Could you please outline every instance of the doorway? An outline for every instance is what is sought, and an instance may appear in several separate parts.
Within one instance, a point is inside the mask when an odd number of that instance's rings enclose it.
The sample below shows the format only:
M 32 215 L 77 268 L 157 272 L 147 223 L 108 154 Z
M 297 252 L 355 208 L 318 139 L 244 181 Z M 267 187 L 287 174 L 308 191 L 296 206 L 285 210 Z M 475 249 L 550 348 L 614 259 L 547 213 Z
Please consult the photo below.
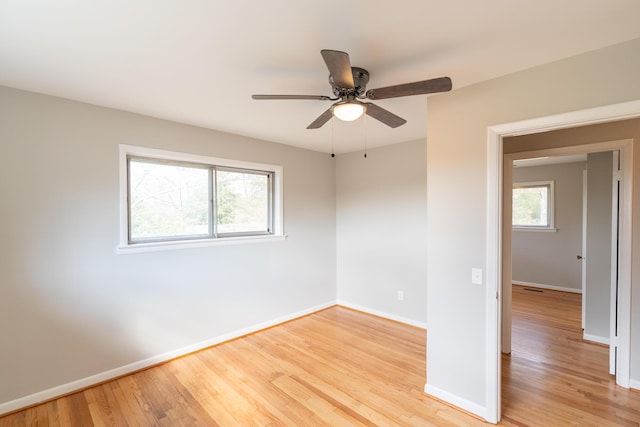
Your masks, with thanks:
M 534 153 L 518 153 L 511 169 L 505 164 L 505 175 L 512 173 L 513 181 L 504 181 L 504 211 L 505 233 L 511 233 L 511 253 L 502 260 L 506 263 L 511 259 L 513 278 L 505 277 L 504 286 L 511 290 L 512 304 L 505 308 L 503 330 L 513 332 L 509 335 L 512 348 L 502 350 L 507 354 L 502 359 L 503 416 L 510 420 L 526 421 L 537 410 L 524 402 L 533 402 L 545 396 L 557 396 L 557 405 L 546 415 L 548 424 L 570 422 L 559 415 L 575 409 L 579 416 L 589 416 L 584 410 L 584 390 L 590 390 L 596 400 L 614 383 L 608 373 L 615 374 L 615 347 L 610 345 L 610 324 L 615 324 L 613 307 L 617 259 L 617 165 L 617 152 L 603 151 L 570 156 L 538 156 Z M 591 218 L 585 230 L 588 237 L 586 250 L 582 249 L 584 214 Z M 505 151 L 511 151 L 520 138 L 507 138 Z M 585 328 L 581 323 L 581 300 L 588 311 Z M 588 276 L 586 291 L 581 294 L 583 265 Z M 591 186 L 584 192 L 584 172 L 587 168 Z M 512 153 L 505 155 L 505 163 L 513 157 Z M 570 129 L 561 133 L 562 138 L 571 133 Z M 549 139 L 549 135 L 541 135 L 540 140 Z M 584 210 L 583 203 L 588 197 L 588 205 Z
M 625 119 L 640 117 L 640 100 L 627 103 L 619 104 L 537 119 L 495 126 L 488 128 L 487 189 L 487 253 L 486 276 L 487 282 L 486 307 L 488 328 L 486 337 L 487 351 L 487 421 L 497 423 L 500 418 L 501 349 L 510 346 L 510 336 L 502 330 L 502 316 L 509 313 L 502 308 L 509 304 L 511 296 L 509 287 L 503 287 L 503 278 L 511 276 L 509 263 L 502 261 L 503 253 L 509 253 L 511 249 L 504 246 L 510 244 L 503 228 L 503 182 L 510 182 L 510 176 L 505 175 L 509 172 L 503 168 L 503 137 L 540 133 L 545 131 L 591 125 Z M 619 334 L 617 338 L 618 350 L 617 354 L 618 382 L 623 387 L 629 387 L 630 294 L 631 248 L 631 184 L 632 140 L 592 145 L 593 151 L 621 150 L 623 174 L 627 174 L 621 193 L 620 274 L 618 317 Z M 580 145 L 561 147 L 552 147 L 547 150 L 554 150 L 551 154 L 573 154 Z
M 618 306 L 613 299 L 609 305 L 609 298 L 616 298 L 617 283 L 611 278 L 618 264 L 618 253 L 612 241 L 617 241 L 617 227 L 613 227 L 613 205 L 618 206 L 613 197 L 614 169 L 614 156 L 610 147 L 623 147 L 631 145 L 631 139 L 601 143 L 577 145 L 570 148 L 572 153 L 588 153 L 589 172 L 594 178 L 590 194 L 592 215 L 589 244 L 590 248 L 586 252 L 590 262 L 587 266 L 589 289 L 587 329 L 581 334 L 579 318 L 574 326 L 567 318 L 564 328 L 557 329 L 555 338 L 546 337 L 548 348 L 533 348 L 522 343 L 527 343 L 526 334 L 531 332 L 518 328 L 520 332 L 512 337 L 512 295 L 516 294 L 512 287 L 512 250 L 518 233 L 512 233 L 512 179 L 506 179 L 513 175 L 513 158 L 552 157 L 559 152 L 565 152 L 568 148 L 555 148 L 526 152 L 505 154 L 503 201 L 503 272 L 503 353 L 511 353 L 511 339 L 517 340 L 512 358 L 504 358 L 506 378 L 511 379 L 504 385 L 509 392 L 505 396 L 509 414 L 514 410 L 513 402 L 522 399 L 521 392 L 509 385 L 516 381 L 523 381 L 523 361 L 544 360 L 544 366 L 549 367 L 551 372 L 562 372 L 570 367 L 576 371 L 573 378 L 565 371 L 566 378 L 580 381 L 586 372 L 592 369 L 592 376 L 602 383 L 608 383 L 608 374 L 615 371 L 618 360 L 614 336 L 608 349 L 600 347 L 599 351 L 593 351 L 593 344 L 579 345 L 586 340 L 609 344 L 610 324 L 617 324 L 618 318 L 610 308 Z M 567 395 L 575 396 L 577 403 L 581 392 L 570 387 L 564 390 L 564 383 L 555 384 L 538 381 L 542 388 L 538 391 L 545 393 L 551 386 Z M 572 173 L 576 184 L 573 190 L 581 193 L 582 172 L 579 168 Z M 565 251 L 558 251 L 554 248 L 546 248 L 553 257 L 564 258 L 566 262 L 570 262 Z M 559 227 L 557 234 L 569 231 L 567 218 L 554 224 Z M 547 306 L 539 307 L 540 320 L 547 317 L 541 315 L 553 306 L 554 299 L 547 299 Z M 594 364 L 587 368 L 580 362 L 587 354 Z M 565 363 L 571 356 L 569 352 L 572 347 L 577 359 L 573 365 Z M 616 375 L 616 384 L 624 386 L 625 375 Z M 574 215 L 578 215 L 582 208 L 580 199 L 574 210 Z M 518 295 L 521 305 L 523 296 L 521 291 Z M 566 320 L 556 316 L 552 321 Z M 564 333 L 573 329 L 576 335 Z M 561 177 L 556 168 L 555 178 Z M 580 409 L 579 404 L 573 403 L 575 409 Z M 506 144 L 519 142 L 510 139 Z M 584 388 L 592 385 L 585 381 Z M 556 220 L 561 215 L 556 210 Z M 581 235 L 581 230 L 575 230 L 576 234 Z M 608 351 L 613 357 L 606 358 Z M 632 179 L 629 172 L 626 179 Z M 531 337 L 540 336 L 534 332 Z M 566 178 L 555 183 L 561 184 Z M 535 320 L 531 327 L 535 329 Z
M 630 293 L 631 261 L 631 203 L 632 191 L 631 186 L 632 176 L 631 163 L 632 139 L 621 140 L 531 151 L 504 155 L 503 173 L 505 185 L 503 192 L 503 211 L 505 216 L 511 214 L 511 186 L 513 171 L 513 159 L 588 153 L 601 153 L 609 151 L 616 151 L 620 153 L 621 176 L 623 192 L 619 193 L 620 219 L 616 232 L 616 260 L 611 263 L 611 273 L 616 272 L 617 281 L 604 293 L 612 298 L 610 307 L 615 310 L 611 312 L 610 324 L 617 326 L 621 333 L 616 334 L 618 338 L 628 337 L 630 329 Z M 502 218 L 503 243 L 502 258 L 503 267 L 502 286 L 502 344 L 501 349 L 503 353 L 510 353 L 511 341 L 511 287 L 512 283 L 511 254 L 512 243 L 511 232 L 511 220 Z M 626 348 L 621 347 L 621 340 L 611 336 L 611 372 L 615 372 L 617 385 L 629 388 L 629 375 L 628 338 L 625 340 Z M 620 309 L 625 303 L 629 305 L 628 318 Z M 609 230 L 605 230 L 611 238 L 613 231 L 609 224 Z M 626 300 L 622 301 L 622 294 L 629 295 Z M 613 251 L 609 248 L 609 255 Z
M 552 154 L 559 149 L 546 149 L 542 151 L 512 152 L 504 155 L 503 230 L 503 280 L 502 353 L 511 354 L 511 284 L 517 284 L 537 288 L 582 293 L 583 311 L 582 327 L 584 331 L 582 339 L 608 345 L 611 337 L 616 337 L 615 329 L 610 328 L 616 321 L 618 265 L 618 224 L 620 176 L 618 151 L 605 150 L 607 146 L 624 145 L 626 141 L 612 141 L 598 144 L 587 144 L 571 147 L 574 155 L 556 156 Z M 511 217 L 516 218 L 516 222 L 532 222 L 526 215 L 540 216 L 538 211 L 544 211 L 546 225 L 530 225 L 512 224 Z M 615 341 L 611 347 L 610 372 L 615 375 Z M 587 169 L 593 183 L 585 189 L 583 170 Z M 512 200 L 512 180 L 505 177 L 514 177 L 522 183 L 514 183 L 513 194 L 519 195 Z M 542 201 L 538 189 L 550 189 Z M 510 138 L 506 143 L 512 147 L 520 141 Z M 512 204 L 520 208 L 512 210 Z M 586 222 L 587 215 L 593 220 Z

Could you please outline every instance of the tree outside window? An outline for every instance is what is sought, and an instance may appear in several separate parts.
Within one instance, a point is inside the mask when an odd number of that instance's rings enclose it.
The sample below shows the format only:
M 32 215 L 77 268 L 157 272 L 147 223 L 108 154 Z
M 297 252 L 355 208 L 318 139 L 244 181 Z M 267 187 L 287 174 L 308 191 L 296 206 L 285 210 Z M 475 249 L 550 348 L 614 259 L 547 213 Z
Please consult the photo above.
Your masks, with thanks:
M 513 194 L 512 223 L 514 228 L 553 228 L 553 181 L 545 181 L 547 182 L 524 183 L 514 184 L 513 189 Z

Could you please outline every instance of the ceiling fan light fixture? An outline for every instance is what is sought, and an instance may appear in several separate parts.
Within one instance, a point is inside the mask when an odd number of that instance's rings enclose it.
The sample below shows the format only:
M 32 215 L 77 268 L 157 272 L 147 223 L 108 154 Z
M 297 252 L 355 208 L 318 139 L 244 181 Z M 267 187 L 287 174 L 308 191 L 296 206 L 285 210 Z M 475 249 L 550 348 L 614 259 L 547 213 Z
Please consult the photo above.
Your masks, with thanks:
M 339 119 L 345 121 L 353 121 L 357 119 L 363 115 L 365 111 L 365 106 L 359 103 L 346 102 L 344 103 L 339 103 L 333 107 L 333 115 Z

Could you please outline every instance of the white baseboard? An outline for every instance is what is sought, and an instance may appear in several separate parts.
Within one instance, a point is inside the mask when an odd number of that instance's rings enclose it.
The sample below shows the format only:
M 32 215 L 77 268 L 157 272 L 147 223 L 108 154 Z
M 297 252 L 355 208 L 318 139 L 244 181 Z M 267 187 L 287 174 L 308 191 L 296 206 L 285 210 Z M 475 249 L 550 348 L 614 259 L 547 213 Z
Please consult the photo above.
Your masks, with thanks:
M 471 413 L 487 421 L 487 408 L 483 406 L 476 404 L 458 396 L 428 384 L 426 384 L 424 388 L 424 392 L 429 395 Z
M 387 319 L 395 321 L 424 329 L 428 329 L 426 323 L 407 318 L 376 310 L 366 307 L 355 304 L 353 304 L 343 300 L 338 300 L 337 304 L 355 310 Z
M 638 380 L 630 379 L 629 382 L 630 388 L 632 389 L 639 390 L 640 392 L 640 380 Z
M 197 343 L 168 352 L 80 379 L 7 402 L 0 403 L 0 416 L 4 414 L 28 407 L 71 393 L 156 365 L 209 347 L 293 320 L 336 305 L 336 301 L 332 301 L 257 324 Z
M 601 344 L 610 345 L 610 339 L 606 337 L 603 337 L 585 333 L 583 333 L 583 340 L 589 341 Z
M 520 281 L 512 280 L 513 285 L 517 285 L 535 288 L 545 289 L 566 292 L 582 294 L 582 289 L 578 289 L 569 287 L 565 287 L 550 285 L 531 282 Z

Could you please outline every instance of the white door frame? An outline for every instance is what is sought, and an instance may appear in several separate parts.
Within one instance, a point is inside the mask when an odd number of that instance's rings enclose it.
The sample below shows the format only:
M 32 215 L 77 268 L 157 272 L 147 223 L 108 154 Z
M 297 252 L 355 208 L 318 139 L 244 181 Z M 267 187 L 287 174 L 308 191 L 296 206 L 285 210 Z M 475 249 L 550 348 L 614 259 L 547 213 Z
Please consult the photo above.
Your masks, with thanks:
M 587 213 L 588 201 L 588 174 L 586 168 L 583 172 L 582 205 L 582 232 L 581 236 L 582 240 L 581 245 L 581 280 L 582 296 L 581 300 L 582 304 L 581 317 L 581 326 L 584 332 L 586 325 L 586 305 L 587 293 L 586 282 L 587 242 L 587 225 L 588 217 Z
M 522 135 L 640 117 L 640 100 L 517 122 L 503 124 L 489 127 L 487 138 L 487 205 L 486 278 L 486 316 L 487 326 L 485 339 L 486 349 L 486 407 L 487 421 L 497 423 L 501 415 L 500 401 L 501 397 L 501 334 L 502 312 L 501 308 L 503 269 L 502 257 L 503 249 L 502 211 L 503 207 L 503 137 Z M 619 351 L 619 365 L 618 375 L 623 386 L 629 387 L 629 346 L 630 332 L 628 329 L 618 337 Z M 619 317 L 630 325 L 630 288 L 620 293 Z M 631 247 L 631 236 L 622 234 L 625 241 L 620 244 Z M 625 161 L 632 165 L 632 153 L 628 154 Z M 629 216 L 627 226 L 630 231 L 631 216 Z M 626 360 L 626 373 L 622 368 Z M 627 202 L 631 208 L 631 200 L 627 200 Z M 625 184 L 631 187 L 631 181 Z
M 610 322 L 609 345 L 609 374 L 617 376 L 618 369 L 617 365 L 618 361 L 617 359 L 618 343 L 617 337 L 618 329 L 616 325 L 619 296 L 618 282 L 625 277 L 625 272 L 622 270 L 623 266 L 617 252 L 621 250 L 624 215 L 624 200 L 628 197 L 625 193 L 624 183 L 628 178 L 625 170 L 624 153 L 617 151 L 613 151 L 612 180 L 612 204 L 611 227 L 611 269 L 610 274 L 611 280 L 610 293 Z

